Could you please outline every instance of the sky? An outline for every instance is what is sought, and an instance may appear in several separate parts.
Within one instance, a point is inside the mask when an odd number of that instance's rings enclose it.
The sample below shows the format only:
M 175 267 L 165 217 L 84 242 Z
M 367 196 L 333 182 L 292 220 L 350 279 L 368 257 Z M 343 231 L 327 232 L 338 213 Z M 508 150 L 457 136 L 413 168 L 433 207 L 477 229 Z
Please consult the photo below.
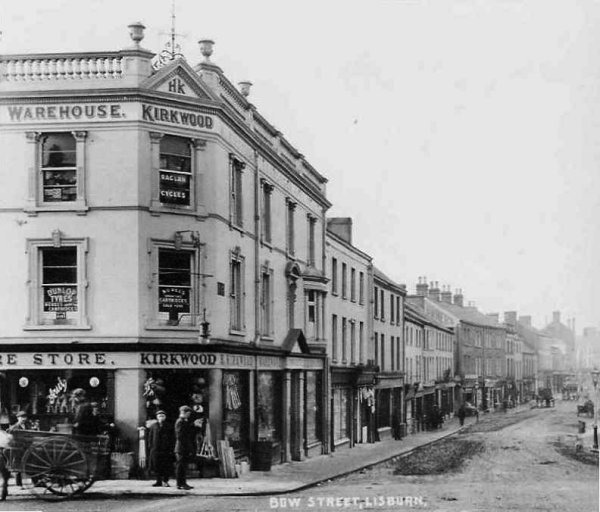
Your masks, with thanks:
M 413 293 L 419 276 L 463 290 L 465 297 L 485 313 L 515 310 L 522 315 L 532 315 L 534 326 L 543 327 L 559 309 L 563 318 L 576 318 L 577 331 L 600 323 L 600 0 L 220 0 L 216 1 L 176 0 L 177 30 L 183 54 L 192 65 L 201 60 L 197 41 L 206 37 L 215 40 L 213 59 L 234 84 L 245 79 L 254 82 L 249 100 L 328 180 L 329 216 L 353 217 L 353 244 L 373 257 L 376 266 Z M 115 50 L 130 46 L 127 24 L 140 20 L 148 27 L 142 46 L 156 52 L 163 48 L 170 28 L 171 1 L 61 0 L 0 1 L 0 53 Z

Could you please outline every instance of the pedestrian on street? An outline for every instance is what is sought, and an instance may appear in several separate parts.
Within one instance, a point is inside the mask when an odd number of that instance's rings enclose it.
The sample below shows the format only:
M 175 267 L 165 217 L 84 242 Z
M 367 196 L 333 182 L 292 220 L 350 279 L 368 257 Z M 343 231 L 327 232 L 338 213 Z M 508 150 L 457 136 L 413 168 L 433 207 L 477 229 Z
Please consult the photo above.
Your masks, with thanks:
M 457 412 L 457 415 L 459 419 L 460 425 L 461 426 L 465 425 L 464 424 L 465 419 L 466 415 L 466 410 L 464 406 L 464 404 L 462 404 L 459 408 Z
M 78 388 L 72 392 L 72 398 L 75 405 L 75 415 L 73 423 L 74 429 L 74 434 L 91 436 L 97 434 L 97 422 L 92 413 L 92 407 L 87 398 L 85 390 Z
M 12 433 L 18 430 L 27 430 L 28 426 L 27 421 L 27 415 L 25 411 L 19 411 L 17 414 L 17 422 L 8 428 L 8 434 Z M 23 488 L 22 479 L 22 475 L 19 471 L 15 475 L 16 485 Z
M 189 490 L 193 488 L 186 483 L 186 467 L 189 462 L 192 461 L 195 454 L 195 429 L 190 419 L 192 411 L 191 407 L 185 405 L 180 407 L 179 417 L 175 424 L 175 447 L 174 451 L 176 460 L 176 477 L 178 489 Z
M 150 453 L 150 468 L 156 475 L 156 481 L 152 486 L 154 487 L 169 486 L 168 480 L 172 473 L 174 446 L 174 432 L 172 426 L 166 423 L 166 414 L 162 409 L 156 412 L 156 422 L 150 426 L 148 433 L 148 442 Z
M 0 476 L 2 479 L 2 484 L 0 492 L 0 501 L 4 501 L 8 494 L 8 482 L 10 478 L 10 472 L 8 469 L 8 462 L 4 450 L 9 447 L 12 439 L 12 436 L 0 429 Z

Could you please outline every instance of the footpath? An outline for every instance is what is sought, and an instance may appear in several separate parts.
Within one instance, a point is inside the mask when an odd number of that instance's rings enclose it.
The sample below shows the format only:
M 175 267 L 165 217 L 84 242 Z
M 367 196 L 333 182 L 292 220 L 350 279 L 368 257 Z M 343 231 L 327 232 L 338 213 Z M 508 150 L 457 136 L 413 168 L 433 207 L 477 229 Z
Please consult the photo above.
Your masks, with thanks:
M 467 417 L 464 427 L 460 427 L 458 419 L 454 418 L 446 421 L 442 429 L 411 434 L 399 440 L 387 440 L 375 443 L 357 445 L 350 449 L 342 449 L 331 454 L 323 455 L 304 460 L 276 465 L 269 472 L 251 471 L 233 479 L 215 478 L 188 479 L 188 484 L 194 487 L 187 492 L 176 488 L 175 481 L 171 480 L 170 487 L 152 487 L 154 480 L 105 480 L 95 482 L 92 487 L 85 492 L 83 496 L 108 498 L 126 495 L 132 497 L 202 496 L 252 496 L 269 495 L 296 492 L 370 467 L 409 453 L 417 448 L 424 446 L 454 434 L 476 421 L 475 417 Z M 9 489 L 9 497 L 21 498 L 30 497 L 30 492 L 11 485 Z M 529 408 L 522 406 L 508 412 L 514 414 Z M 481 417 L 487 418 L 499 413 L 492 413 Z

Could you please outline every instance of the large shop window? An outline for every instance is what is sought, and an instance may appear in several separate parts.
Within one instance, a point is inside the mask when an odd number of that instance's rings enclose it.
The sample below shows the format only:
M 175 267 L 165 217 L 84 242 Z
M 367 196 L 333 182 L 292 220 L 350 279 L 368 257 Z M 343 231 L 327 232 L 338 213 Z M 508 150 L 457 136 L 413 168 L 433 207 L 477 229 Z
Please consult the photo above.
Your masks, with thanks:
M 159 201 L 164 205 L 173 206 L 190 206 L 192 195 L 192 155 L 191 144 L 189 140 L 183 138 L 166 135 L 160 141 L 159 197 Z
M 223 372 L 222 382 L 223 388 L 223 436 L 234 450 L 237 458 L 248 454 L 249 446 L 249 411 L 248 372 L 238 371 L 231 371 L 227 372 Z
M 159 276 L 158 301 L 159 319 L 170 325 L 179 325 L 182 318 L 186 318 L 191 324 L 192 300 L 192 275 L 193 255 L 191 251 L 180 251 L 160 248 L 158 255 L 158 272 Z
M 60 240 L 60 232 L 55 231 L 54 236 L 55 240 L 29 240 L 28 245 L 30 273 L 30 289 L 31 295 L 30 308 L 26 328 L 46 327 L 63 328 L 89 328 L 86 317 L 85 255 L 87 250 L 87 241 L 84 239 Z
M 71 393 L 74 389 L 81 388 L 85 390 L 88 401 L 97 403 L 101 423 L 107 423 L 114 420 L 114 372 L 102 370 L 39 370 L 33 371 L 29 370 L 25 372 L 17 371 L 8 371 L 0 376 L 0 421 L 4 425 L 16 421 L 16 415 L 20 410 L 28 413 L 29 427 L 46 431 L 60 430 L 64 427 L 68 432 L 74 418 L 75 404 L 71 398 Z
M 376 391 L 376 399 L 377 427 L 380 428 L 387 427 L 391 426 L 391 400 L 390 389 L 381 389 Z
M 333 405 L 334 435 L 334 441 L 349 439 L 351 434 L 350 430 L 351 424 L 350 418 L 352 401 L 352 390 L 347 388 L 338 388 L 333 390 L 334 406 Z
M 193 409 L 193 420 L 209 418 L 209 384 L 208 370 L 190 370 L 180 369 L 178 370 L 153 370 L 146 373 L 146 380 L 143 386 L 142 395 L 145 403 L 147 419 L 154 419 L 157 410 L 164 410 L 170 423 L 174 423 L 178 416 L 180 406 L 187 405 Z
M 308 445 L 314 444 L 322 441 L 322 392 L 322 387 L 321 372 L 313 371 L 306 371 L 306 440 Z
M 281 379 L 278 372 L 270 372 L 265 371 L 257 373 L 257 392 L 256 415 L 258 438 L 259 441 L 272 441 L 276 442 L 281 440 L 281 421 L 282 417 L 281 404 L 282 389 L 281 388 Z

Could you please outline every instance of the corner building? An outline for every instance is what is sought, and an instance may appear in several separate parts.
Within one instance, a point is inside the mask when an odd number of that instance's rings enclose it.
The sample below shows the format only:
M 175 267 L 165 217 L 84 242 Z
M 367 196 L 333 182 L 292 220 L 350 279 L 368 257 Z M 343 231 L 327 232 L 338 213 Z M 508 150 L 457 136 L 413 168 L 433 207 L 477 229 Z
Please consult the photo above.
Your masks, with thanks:
M 213 441 L 227 438 L 239 458 L 250 454 L 252 441 L 272 441 L 272 462 L 294 460 L 326 450 L 328 373 L 324 329 L 326 282 L 324 271 L 325 213 L 330 206 L 325 193 L 326 181 L 256 109 L 211 60 L 212 41 L 201 45 L 204 61 L 194 67 L 179 58 L 156 70 L 152 64 L 154 54 L 140 47 L 144 27 L 132 25 L 133 47 L 116 52 L 4 55 L 0 60 L 0 182 L 5 191 L 0 200 L 0 223 L 5 240 L 0 305 L 5 317 L 0 327 L 0 410 L 5 421 L 24 408 L 44 429 L 67 428 L 73 411 L 67 393 L 77 387 L 85 388 L 107 418 L 113 416 L 124 441 L 136 446 L 137 430 L 162 407 L 174 421 L 179 406 L 189 404 L 209 418 Z

